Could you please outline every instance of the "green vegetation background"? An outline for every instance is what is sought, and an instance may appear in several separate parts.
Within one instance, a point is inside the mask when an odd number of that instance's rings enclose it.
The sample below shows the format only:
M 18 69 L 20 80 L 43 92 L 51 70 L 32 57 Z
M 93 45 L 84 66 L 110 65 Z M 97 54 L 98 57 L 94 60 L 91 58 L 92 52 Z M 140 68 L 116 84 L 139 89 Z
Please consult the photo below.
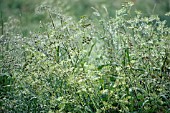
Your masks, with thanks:
M 36 8 L 42 4 L 48 4 L 59 9 L 60 9 L 66 14 L 73 17 L 78 20 L 79 20 L 81 16 L 86 15 L 91 16 L 93 11 L 92 7 L 96 8 L 97 9 L 102 12 L 103 11 L 103 7 L 106 7 L 109 13 L 109 16 L 113 17 L 115 13 L 115 10 L 120 9 L 122 4 L 125 0 L 76 0 L 27 0 L 0 0 L 0 2 L 1 20 L 7 21 L 8 17 L 12 17 L 19 18 L 21 22 L 22 29 L 21 31 L 27 36 L 30 30 L 35 31 L 39 28 L 39 22 L 42 21 L 46 21 L 46 16 L 44 15 L 37 15 L 35 14 L 36 10 Z M 165 13 L 170 11 L 170 1 L 168 0 L 136 0 L 135 7 L 136 9 L 141 11 L 144 15 L 148 16 L 152 14 L 158 14 L 162 20 L 167 20 L 167 22 L 170 27 L 170 18 L 164 16 Z

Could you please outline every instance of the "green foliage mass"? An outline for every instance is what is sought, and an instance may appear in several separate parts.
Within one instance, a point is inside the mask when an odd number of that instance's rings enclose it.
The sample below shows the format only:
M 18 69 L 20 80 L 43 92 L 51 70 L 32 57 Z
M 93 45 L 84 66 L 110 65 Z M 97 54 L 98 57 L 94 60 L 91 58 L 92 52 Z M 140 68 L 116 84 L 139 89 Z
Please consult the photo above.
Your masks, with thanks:
M 41 21 L 40 24 L 39 32 L 32 32 L 25 38 L 23 34 L 19 34 L 20 26 L 19 28 L 20 21 L 16 19 L 9 19 L 8 22 L 3 24 L 3 30 L 0 39 L 1 50 L 0 61 L 0 73 L 1 85 L 0 89 L 1 93 L 0 108 L 0 112 L 12 113 L 15 112 L 20 113 L 24 112 L 67 113 L 114 113 L 118 112 L 126 113 L 133 112 L 142 113 L 149 112 L 153 113 L 158 112 L 170 113 L 170 28 L 167 26 L 166 21 L 161 21 L 157 15 L 147 16 L 143 16 L 141 12 L 137 11 L 133 11 L 133 4 L 127 3 L 122 6 L 121 10 L 116 10 L 115 17 L 111 17 L 104 7 L 106 15 L 93 8 L 93 15 L 89 16 L 82 16 L 78 22 L 73 18 L 63 14 L 59 9 L 52 8 L 47 5 L 42 5 L 36 9 L 36 14 L 45 15 L 48 17 L 47 22 Z
M 71 16 L 77 20 L 79 20 L 82 15 L 89 15 L 93 16 L 91 12 L 95 11 L 91 8 L 93 7 L 97 9 L 100 9 L 100 13 L 106 16 L 107 16 L 108 13 L 111 17 L 115 16 L 115 10 L 116 10 L 120 9 L 123 2 L 128 0 L 78 0 L 30 0 L 26 0 L 28 1 L 22 0 L 0 0 L 0 13 L 1 11 L 5 22 L 9 16 L 12 16 L 13 18 L 17 18 L 21 21 L 20 25 L 23 27 L 20 30 L 21 33 L 28 37 L 30 29 L 34 31 L 38 31 L 39 29 L 38 24 L 39 26 L 39 20 L 44 21 L 48 20 L 47 16 L 45 15 L 41 15 L 33 14 L 33 13 L 36 9 L 36 8 L 42 4 L 47 4 L 51 7 L 58 8 L 57 10 L 61 10 L 61 8 L 65 15 L 66 14 Z M 167 23 L 170 27 L 170 17 L 164 16 L 164 14 L 170 11 L 170 1 L 168 0 L 136 0 L 136 2 L 134 8 L 135 9 L 142 11 L 145 16 L 148 16 L 152 14 L 158 14 L 162 21 L 163 20 L 167 20 Z M 108 9 L 106 15 L 105 9 Z

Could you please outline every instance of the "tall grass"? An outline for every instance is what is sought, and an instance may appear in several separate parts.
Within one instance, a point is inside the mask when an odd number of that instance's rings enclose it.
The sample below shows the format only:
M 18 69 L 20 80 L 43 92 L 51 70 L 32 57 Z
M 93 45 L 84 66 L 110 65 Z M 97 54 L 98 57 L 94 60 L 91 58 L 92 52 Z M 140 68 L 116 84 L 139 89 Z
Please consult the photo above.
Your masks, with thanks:
M 2 35 L 0 40 L 2 53 L 1 62 L 3 64 L 1 67 L 1 79 L 5 80 L 2 84 L 2 90 L 6 94 L 1 93 L 1 111 L 6 112 L 47 112 L 51 113 L 56 112 L 91 113 L 134 112 L 153 112 L 170 112 L 170 72 L 170 39 L 169 34 L 170 28 L 166 26 L 166 21 L 160 21 L 159 17 L 155 15 L 148 17 L 144 17 L 141 13 L 137 11 L 133 15 L 131 11 L 133 4 L 130 3 L 124 4 L 122 8 L 116 12 L 115 18 L 107 16 L 106 18 L 102 16 L 96 8 L 92 19 L 87 16 L 82 16 L 78 22 L 74 21 L 71 17 L 66 16 L 48 7 L 44 6 L 39 9 L 46 14 L 49 15 L 49 23 L 40 22 L 40 33 L 36 32 L 32 32 L 29 37 L 22 37 L 22 35 L 15 35 L 14 31 L 9 31 L 10 26 L 5 30 L 6 34 Z

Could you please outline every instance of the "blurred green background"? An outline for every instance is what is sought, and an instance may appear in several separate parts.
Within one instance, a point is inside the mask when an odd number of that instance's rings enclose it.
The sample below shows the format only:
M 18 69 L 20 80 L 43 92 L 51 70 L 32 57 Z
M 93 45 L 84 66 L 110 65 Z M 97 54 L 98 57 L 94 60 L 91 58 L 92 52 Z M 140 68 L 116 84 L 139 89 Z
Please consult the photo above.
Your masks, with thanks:
M 119 9 L 121 6 L 123 2 L 128 1 L 126 0 L 42 0 L 0 0 L 1 23 L 7 21 L 8 17 L 11 17 L 16 18 L 20 20 L 21 30 L 21 31 L 24 35 L 28 35 L 30 30 L 34 31 L 38 31 L 36 30 L 39 29 L 39 22 L 41 21 L 45 21 L 47 20 L 47 16 L 42 14 L 38 14 L 38 16 L 35 12 L 36 8 L 40 6 L 42 4 L 47 4 L 52 7 L 59 9 L 57 10 L 61 9 L 64 14 L 71 16 L 77 20 L 79 20 L 80 16 L 85 15 L 91 16 L 93 11 L 95 10 L 90 7 L 93 7 L 98 10 L 103 15 L 101 16 L 106 16 L 104 9 L 104 7 L 107 8 L 110 17 L 113 17 L 115 13 L 115 10 Z M 148 16 L 152 14 L 158 14 L 162 20 L 167 20 L 167 25 L 170 26 L 170 18 L 163 15 L 166 13 L 170 11 L 170 0 L 136 0 L 134 7 L 135 9 L 139 10 L 146 16 Z

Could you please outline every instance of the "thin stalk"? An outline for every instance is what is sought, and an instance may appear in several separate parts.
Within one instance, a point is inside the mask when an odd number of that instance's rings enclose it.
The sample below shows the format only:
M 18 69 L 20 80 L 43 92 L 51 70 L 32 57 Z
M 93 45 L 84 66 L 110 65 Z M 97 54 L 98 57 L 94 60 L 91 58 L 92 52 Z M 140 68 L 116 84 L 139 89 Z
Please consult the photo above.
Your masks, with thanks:
M 57 46 L 56 51 L 57 59 L 56 60 L 58 64 L 60 60 L 59 56 L 60 57 L 59 55 L 60 53 L 59 54 L 60 50 L 60 46 Z
M 1 27 L 2 25 L 1 32 L 2 36 L 4 34 L 3 30 L 4 32 L 4 28 L 3 15 L 1 10 Z
M 152 12 L 153 14 L 156 8 L 157 4 L 155 2 Z
M 60 46 L 57 46 L 56 51 L 57 59 L 56 60 L 58 64 L 60 61 L 60 55 L 59 57 L 60 53 Z M 56 27 L 57 26 L 55 26 L 53 18 L 49 10 L 47 10 L 51 20 L 52 25 L 55 31 Z M 61 23 L 62 25 L 62 22 Z
M 91 47 L 89 52 L 88 55 L 89 56 L 90 56 L 94 46 L 95 46 L 95 42 Z
M 56 29 L 53 18 L 49 10 L 47 10 L 51 20 L 53 28 Z

